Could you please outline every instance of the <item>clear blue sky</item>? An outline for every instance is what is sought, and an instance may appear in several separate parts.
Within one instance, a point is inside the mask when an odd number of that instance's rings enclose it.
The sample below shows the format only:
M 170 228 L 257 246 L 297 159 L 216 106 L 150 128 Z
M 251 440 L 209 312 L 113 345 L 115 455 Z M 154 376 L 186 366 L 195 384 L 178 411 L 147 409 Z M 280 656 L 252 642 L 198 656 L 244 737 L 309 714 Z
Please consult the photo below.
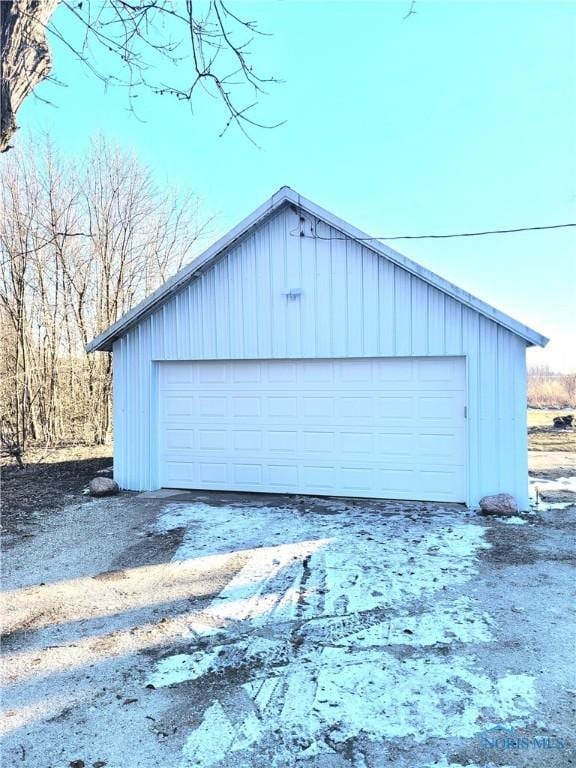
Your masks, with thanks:
M 460 231 L 576 222 L 576 4 L 547 2 L 416 2 L 416 14 L 403 21 L 410 2 L 298 2 L 271 0 L 257 3 L 233 2 L 234 12 L 259 21 L 260 27 L 273 35 L 256 41 L 253 57 L 256 68 L 285 80 L 262 99 L 255 116 L 270 121 L 287 120 L 281 128 L 252 132 L 261 148 L 255 148 L 235 129 L 218 138 L 226 116 L 217 102 L 203 97 L 196 104 L 194 117 L 185 103 L 143 93 L 138 98 L 140 122 L 127 109 L 125 91 L 108 89 L 87 73 L 63 46 L 54 41 L 54 73 L 67 87 L 43 84 L 37 92 L 56 103 L 56 109 L 32 98 L 21 109 L 18 122 L 23 129 L 50 129 L 66 150 L 81 151 L 93 133 L 102 130 L 127 148 L 133 148 L 159 176 L 193 190 L 204 199 L 206 211 L 219 214 L 215 234 L 223 233 L 285 183 L 372 235 Z M 554 339 L 544 353 L 529 354 L 531 362 L 548 362 L 559 369 L 576 369 L 573 298 L 576 281 L 576 230 L 445 241 L 395 242 L 395 248 Z M 54 19 L 65 31 L 67 10 L 59 8 Z

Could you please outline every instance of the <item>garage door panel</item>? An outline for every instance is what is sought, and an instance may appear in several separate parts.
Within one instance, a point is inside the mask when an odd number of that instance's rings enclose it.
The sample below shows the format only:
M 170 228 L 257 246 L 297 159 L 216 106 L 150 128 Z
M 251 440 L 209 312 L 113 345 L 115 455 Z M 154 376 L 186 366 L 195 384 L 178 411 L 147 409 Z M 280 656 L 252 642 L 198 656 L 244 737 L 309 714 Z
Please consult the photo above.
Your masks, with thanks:
M 269 395 L 267 398 L 267 411 L 270 416 L 274 418 L 297 418 L 298 412 L 298 398 L 293 396 L 281 396 Z
M 439 422 L 443 420 L 448 422 L 455 421 L 457 424 L 462 418 L 462 405 L 452 393 L 449 395 L 444 394 L 442 395 L 432 396 L 428 395 L 419 397 L 417 403 L 417 414 L 419 419 L 424 420 Z
M 313 492 L 320 493 L 329 493 L 338 483 L 337 469 L 332 466 L 318 465 L 304 465 L 302 468 L 301 479 L 306 488 L 310 488 Z
M 301 434 L 301 444 L 303 455 L 314 454 L 332 454 L 334 447 L 334 432 L 330 431 L 318 431 L 304 430 Z
M 338 434 L 335 443 L 339 452 L 343 452 L 347 454 L 358 454 L 370 457 L 374 456 L 374 450 L 375 435 L 369 432 L 353 432 L 343 431 Z
M 164 401 L 165 415 L 168 419 L 173 418 L 175 419 L 186 418 L 190 415 L 194 414 L 196 410 L 195 405 L 195 400 L 194 396 L 182 396 L 168 395 Z
M 412 420 L 414 412 L 414 398 L 395 395 L 387 397 L 378 397 L 374 417 L 387 422 L 398 422 L 404 420 Z
M 284 453 L 297 454 L 298 450 L 298 434 L 296 431 L 288 430 L 276 430 L 272 429 L 265 433 L 269 450 L 274 453 Z
M 197 436 L 196 443 L 200 451 L 215 451 L 222 452 L 227 450 L 227 443 L 228 435 L 226 430 L 220 430 L 200 429 L 196 431 Z
M 159 472 L 161 485 L 169 487 L 220 489 L 454 501 L 465 501 L 465 368 L 463 359 L 402 358 L 392 359 L 284 361 L 236 361 L 161 363 L 159 379 Z
M 166 447 L 169 450 L 192 449 L 194 446 L 194 431 L 189 429 L 181 429 L 167 428 L 165 433 Z
M 294 384 L 298 381 L 297 370 L 297 363 L 290 361 L 268 361 L 266 364 L 266 380 L 273 384 Z
M 244 485 L 261 486 L 263 482 L 263 466 L 260 464 L 245 464 L 235 463 L 233 467 L 234 482 Z
M 376 448 L 378 455 L 387 457 L 394 456 L 401 456 L 404 458 L 413 455 L 415 438 L 412 433 L 386 432 L 380 432 L 376 438 Z
M 202 418 L 223 417 L 227 417 L 229 408 L 229 399 L 225 396 L 200 395 L 191 402 L 191 415 L 194 416 L 196 415 Z
M 194 379 L 200 384 L 217 384 L 226 383 L 228 379 L 227 370 L 227 364 L 223 362 L 212 362 L 210 365 L 201 367 L 197 369 L 197 375 L 192 377 L 193 381 Z M 235 375 L 239 375 L 239 368 L 235 368 Z
M 302 398 L 302 413 L 305 418 L 318 419 L 324 419 L 328 418 L 332 419 L 334 416 L 334 411 L 335 401 L 333 396 L 326 395 L 324 396 L 310 396 L 304 395 Z
M 215 462 L 202 461 L 198 463 L 198 477 L 201 483 L 219 484 L 228 482 L 228 470 L 229 464 L 223 461 Z
M 260 384 L 262 381 L 262 373 L 261 366 L 258 362 L 252 361 L 236 361 L 234 365 L 234 369 L 231 375 L 233 383 L 236 385 L 243 385 Z M 229 380 L 228 376 L 225 376 L 222 382 L 227 384 Z M 230 364 L 224 363 L 225 366 Z
M 261 396 L 236 396 L 232 395 L 230 398 L 231 406 L 230 410 L 232 417 L 243 417 L 260 418 L 263 412 Z
M 269 464 L 266 468 L 266 472 L 270 485 L 279 489 L 291 489 L 295 491 L 298 487 L 298 467 L 292 464 Z

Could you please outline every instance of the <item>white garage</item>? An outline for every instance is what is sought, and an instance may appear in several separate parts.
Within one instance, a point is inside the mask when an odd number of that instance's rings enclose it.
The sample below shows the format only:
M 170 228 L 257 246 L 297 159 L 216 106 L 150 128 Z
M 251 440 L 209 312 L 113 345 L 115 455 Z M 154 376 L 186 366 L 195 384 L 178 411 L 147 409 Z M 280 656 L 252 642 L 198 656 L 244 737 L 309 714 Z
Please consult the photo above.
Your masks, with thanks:
M 525 346 L 547 343 L 544 337 L 374 240 L 285 187 L 244 221 L 89 345 L 89 350 L 113 351 L 115 476 L 122 487 L 135 490 L 173 488 L 309 494 L 476 503 L 485 493 L 512 492 L 523 507 L 527 502 Z

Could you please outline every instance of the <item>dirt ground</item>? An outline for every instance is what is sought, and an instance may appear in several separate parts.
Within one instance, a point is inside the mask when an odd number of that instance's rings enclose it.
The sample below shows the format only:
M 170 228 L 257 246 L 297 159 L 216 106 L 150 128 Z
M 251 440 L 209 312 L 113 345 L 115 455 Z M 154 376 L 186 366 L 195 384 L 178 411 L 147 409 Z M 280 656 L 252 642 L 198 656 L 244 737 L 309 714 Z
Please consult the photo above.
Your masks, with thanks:
M 527 417 L 529 449 L 531 452 L 570 453 L 576 453 L 576 421 L 573 429 L 558 429 L 553 426 L 553 417 L 568 415 L 574 415 L 576 419 L 576 412 L 568 410 L 560 410 L 556 411 L 529 409 Z
M 76 455 L 51 454 L 51 462 L 3 472 L 3 766 L 43 768 L 265 768 L 304 766 L 315 768 L 558 768 L 576 764 L 573 724 L 576 711 L 574 584 L 576 506 L 539 504 L 528 513 L 509 518 L 484 517 L 458 506 L 239 494 L 131 494 L 96 500 L 81 493 L 96 470 L 111 464 L 104 450 Z M 560 480 L 576 475 L 573 435 L 549 439 L 545 424 L 530 424 L 530 470 L 533 477 Z
M 69 504 L 81 501 L 90 501 L 89 497 L 82 496 L 82 491 L 98 471 L 112 466 L 112 446 L 74 446 L 48 450 L 32 449 L 24 455 L 25 466 L 22 470 L 11 460 L 3 458 L 1 479 L 2 515 L 2 533 L 7 534 L 19 532 L 23 535 L 33 529 L 38 518 L 58 512 Z M 4 547 L 8 543 L 4 538 Z

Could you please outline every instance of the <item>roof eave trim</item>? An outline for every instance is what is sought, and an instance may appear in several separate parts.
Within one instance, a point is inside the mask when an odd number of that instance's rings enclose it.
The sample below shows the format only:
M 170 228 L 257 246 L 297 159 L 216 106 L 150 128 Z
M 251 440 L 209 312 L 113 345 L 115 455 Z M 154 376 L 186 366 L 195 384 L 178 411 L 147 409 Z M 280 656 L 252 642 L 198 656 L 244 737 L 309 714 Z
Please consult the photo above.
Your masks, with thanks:
M 172 294 L 180 289 L 223 251 L 230 247 L 264 219 L 284 204 L 290 203 L 325 222 L 349 238 L 358 242 L 439 290 L 524 339 L 529 346 L 545 347 L 549 339 L 531 328 L 521 323 L 401 254 L 378 240 L 371 240 L 367 234 L 302 196 L 289 187 L 284 186 L 236 226 L 106 330 L 86 345 L 87 352 L 102 351 L 112 351 L 113 342 L 125 333 L 131 325 L 149 314 Z
M 87 353 L 98 351 L 112 351 L 112 346 L 115 340 L 122 335 L 130 326 L 153 311 L 155 307 L 181 288 L 196 274 L 201 272 L 203 267 L 223 251 L 233 245 L 235 241 L 245 236 L 265 218 L 278 209 L 282 205 L 297 195 L 288 186 L 281 189 L 201 254 L 164 283 L 157 289 L 86 345 Z

